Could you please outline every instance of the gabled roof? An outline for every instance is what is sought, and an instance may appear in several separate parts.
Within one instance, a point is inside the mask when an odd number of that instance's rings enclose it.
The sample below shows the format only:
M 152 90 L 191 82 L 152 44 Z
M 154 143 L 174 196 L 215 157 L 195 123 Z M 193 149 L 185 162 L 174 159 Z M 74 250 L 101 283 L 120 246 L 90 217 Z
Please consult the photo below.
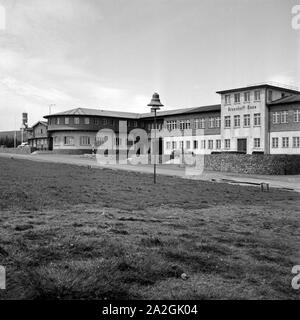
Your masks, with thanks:
M 169 116 L 181 114 L 183 115 L 185 114 L 189 114 L 203 112 L 207 112 L 220 111 L 221 109 L 221 105 L 219 104 L 215 105 L 211 105 L 198 107 L 189 108 L 185 108 L 169 110 L 158 112 L 157 115 L 158 117 L 163 116 Z M 148 118 L 153 117 L 153 113 L 144 113 L 140 115 L 140 118 Z
M 44 116 L 45 119 L 55 116 L 67 116 L 71 115 L 86 116 L 94 116 L 115 117 L 137 119 L 139 116 L 139 114 L 127 112 L 113 111 L 98 109 L 80 108 L 77 108 L 69 110 L 62 112 Z
M 277 105 L 282 104 L 293 103 L 300 102 L 300 94 L 296 95 L 294 95 L 285 97 L 275 100 L 268 104 L 269 105 Z
M 37 122 L 30 127 L 33 128 L 38 125 L 41 124 L 45 126 L 48 126 L 48 123 L 44 121 L 39 121 Z
M 270 89 L 279 90 L 295 94 L 299 94 L 300 92 L 297 90 L 292 89 L 287 87 L 265 83 L 261 84 L 251 85 L 244 87 L 236 88 L 218 91 L 216 93 L 220 94 L 224 94 L 239 91 L 244 91 L 262 88 L 266 88 Z

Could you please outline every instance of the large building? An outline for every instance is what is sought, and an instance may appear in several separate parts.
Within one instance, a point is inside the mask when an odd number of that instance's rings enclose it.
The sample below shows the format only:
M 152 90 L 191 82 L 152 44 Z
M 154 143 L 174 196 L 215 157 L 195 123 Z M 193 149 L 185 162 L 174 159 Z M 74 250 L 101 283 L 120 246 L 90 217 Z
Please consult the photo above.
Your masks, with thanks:
M 268 84 L 262 84 L 219 91 L 222 104 L 157 112 L 157 128 L 159 129 L 160 153 L 169 154 L 175 151 L 187 151 L 196 154 L 207 154 L 213 152 L 238 152 L 250 154 L 254 153 L 277 154 L 300 154 L 300 92 L 290 88 Z M 137 128 L 145 129 L 149 136 L 154 126 L 152 113 L 146 113 L 142 114 L 94 109 L 79 108 L 45 116 L 48 121 L 48 146 L 56 152 L 79 153 L 89 153 L 102 142 L 97 139 L 98 130 L 107 130 L 108 135 L 113 134 L 114 144 L 119 147 L 128 145 L 128 139 L 120 135 L 119 128 L 121 123 L 127 122 L 127 133 Z

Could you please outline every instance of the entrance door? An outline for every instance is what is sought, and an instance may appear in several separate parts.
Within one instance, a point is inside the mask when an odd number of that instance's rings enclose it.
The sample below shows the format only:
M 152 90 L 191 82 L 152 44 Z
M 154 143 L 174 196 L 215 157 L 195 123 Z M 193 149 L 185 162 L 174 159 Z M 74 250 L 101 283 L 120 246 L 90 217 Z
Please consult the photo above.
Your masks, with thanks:
M 53 149 L 53 137 L 50 137 L 48 141 L 49 145 L 48 148 L 51 152 Z
M 237 139 L 237 146 L 238 152 L 248 153 L 247 152 L 247 139 Z

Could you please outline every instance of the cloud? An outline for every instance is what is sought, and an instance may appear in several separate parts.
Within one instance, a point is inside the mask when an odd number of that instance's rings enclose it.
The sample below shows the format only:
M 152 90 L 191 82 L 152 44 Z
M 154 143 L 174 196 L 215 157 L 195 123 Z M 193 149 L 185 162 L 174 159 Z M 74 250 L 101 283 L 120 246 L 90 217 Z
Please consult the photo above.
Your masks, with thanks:
M 0 31 L 3 30 L 7 29 L 6 28 L 6 12 L 4 7 L 0 4 Z
M 296 84 L 295 77 L 291 74 L 285 73 L 281 73 L 283 74 L 278 74 L 270 76 L 267 80 L 267 81 L 278 85 L 282 85 L 294 87 L 294 89 L 298 90 L 296 86 Z
M 71 101 L 71 97 L 66 94 L 63 92 L 53 88 L 46 89 L 37 87 L 17 80 L 11 77 L 7 77 L 0 80 L 0 83 L 17 94 L 22 96 L 26 96 L 35 99 L 41 100 L 56 101 L 60 101 L 64 102 Z

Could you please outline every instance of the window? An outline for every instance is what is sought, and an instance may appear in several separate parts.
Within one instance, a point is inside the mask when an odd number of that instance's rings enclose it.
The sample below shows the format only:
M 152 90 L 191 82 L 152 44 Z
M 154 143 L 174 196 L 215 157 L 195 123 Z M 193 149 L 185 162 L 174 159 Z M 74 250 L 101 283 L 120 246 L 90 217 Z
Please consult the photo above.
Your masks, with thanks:
M 169 150 L 171 149 L 171 142 L 166 142 L 166 149 Z
M 260 148 L 260 138 L 254 138 L 254 148 Z
M 225 128 L 230 128 L 231 124 L 231 121 L 230 116 L 225 116 L 224 120 L 225 119 L 224 123 L 225 121 Z
M 59 145 L 60 143 L 60 141 L 59 136 L 54 136 L 53 141 L 54 145 Z
M 206 147 L 206 140 L 201 140 L 201 149 L 205 149 Z
M 60 118 L 56 118 L 56 124 L 59 125 L 60 123 Z
M 208 149 L 213 149 L 213 140 L 208 140 Z
M 234 93 L 234 102 L 236 103 L 240 103 L 240 93 L 236 93 L 235 95 Z
M 250 127 L 250 114 L 245 114 L 244 117 L 244 127 Z
M 209 128 L 214 128 L 215 124 L 214 125 L 215 119 L 213 118 L 209 118 Z
M 300 146 L 300 137 L 293 137 L 293 148 L 299 148 Z
M 254 113 L 254 126 L 260 126 L 261 124 L 261 114 L 260 113 L 256 113 L 255 115 Z
M 190 129 L 190 120 L 187 120 L 183 121 L 185 120 L 180 120 L 179 122 L 179 126 L 180 130 Z
M 250 102 L 250 92 L 245 92 L 244 95 L 244 101 L 246 102 Z
M 177 121 L 167 121 L 167 128 L 169 131 L 174 130 L 177 128 Z
M 216 117 L 215 120 L 215 126 L 216 128 L 220 128 L 221 124 L 221 118 L 220 117 Z
M 282 137 L 282 147 L 284 148 L 288 148 L 289 146 L 289 138 L 287 137 Z
M 81 136 L 80 139 L 80 145 L 90 145 L 90 137 L 88 136 Z
M 235 115 L 234 118 L 234 126 L 236 127 L 240 127 L 240 115 Z
M 69 118 L 67 116 L 65 119 L 65 125 L 69 125 Z
M 194 119 L 194 129 L 198 129 L 199 127 L 199 119 Z
M 199 129 L 205 129 L 205 118 L 201 118 L 199 124 Z
M 199 141 L 195 140 L 193 142 L 193 147 L 194 149 L 198 149 L 198 142 Z
M 88 125 L 89 123 L 90 125 L 90 119 L 88 118 L 84 118 L 84 124 Z
M 225 97 L 225 105 L 227 105 L 231 103 L 230 98 L 230 94 L 226 94 Z
M 186 141 L 186 149 L 190 149 L 190 141 Z
M 218 139 L 216 141 L 216 149 L 221 149 L 221 141 L 222 140 Z
M 133 127 L 137 127 L 137 121 L 133 121 Z
M 270 103 L 273 99 L 273 96 L 272 98 L 273 94 L 273 91 L 272 90 L 268 90 L 268 100 Z
M 278 112 L 274 112 L 272 116 L 273 125 L 274 124 L 279 124 L 280 122 L 280 113 Z
M 176 149 L 177 147 L 177 145 L 176 141 L 172 141 L 172 149 Z
M 256 90 L 255 92 L 254 90 L 254 100 L 256 101 L 260 101 L 260 90 Z
M 64 139 L 64 144 L 67 145 L 74 145 L 74 137 L 72 136 L 65 136 Z
M 281 111 L 281 123 L 287 123 L 288 121 L 287 120 L 288 112 L 287 111 L 283 111 L 282 113 Z
M 300 110 L 295 110 L 294 113 L 294 122 L 300 122 Z
M 108 139 L 108 138 L 107 136 L 101 137 L 96 136 L 96 145 L 99 146 L 105 143 Z
M 225 149 L 230 149 L 230 139 L 225 139 Z
M 181 151 L 184 147 L 184 145 L 183 141 L 180 141 L 179 143 Z
M 103 119 L 103 125 L 107 125 L 107 119 Z
M 43 129 L 42 130 L 41 128 L 40 133 L 43 134 Z
M 80 123 L 80 119 L 77 117 L 75 117 L 74 120 L 74 124 L 79 124 Z
M 116 137 L 115 140 L 115 145 L 118 146 L 122 145 L 122 138 L 118 137 Z
M 179 121 L 179 126 L 180 130 L 184 130 L 184 121 L 182 120 Z
M 276 136 L 275 139 L 273 136 L 272 141 L 272 148 L 278 148 L 279 144 L 279 140 Z

